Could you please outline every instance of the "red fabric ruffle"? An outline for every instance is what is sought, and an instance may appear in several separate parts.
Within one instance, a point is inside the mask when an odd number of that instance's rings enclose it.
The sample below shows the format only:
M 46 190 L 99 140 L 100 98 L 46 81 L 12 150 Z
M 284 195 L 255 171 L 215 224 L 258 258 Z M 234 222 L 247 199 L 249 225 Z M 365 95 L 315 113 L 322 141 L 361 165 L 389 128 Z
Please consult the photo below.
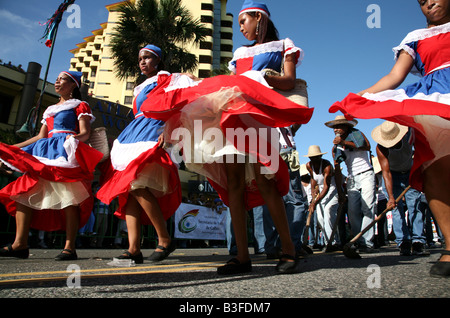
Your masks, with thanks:
M 168 153 L 163 148 L 155 147 L 145 152 L 130 163 L 124 171 L 118 171 L 113 168 L 110 160 L 105 161 L 99 166 L 102 173 L 100 184 L 100 188 L 96 195 L 98 199 L 106 204 L 110 204 L 117 196 L 119 206 L 115 214 L 118 218 L 125 219 L 126 212 L 125 209 L 127 203 L 130 189 L 130 183 L 138 178 L 138 176 L 147 163 L 156 163 L 170 171 L 169 183 L 169 187 L 172 191 L 157 199 L 165 220 L 169 219 L 175 212 L 181 203 L 182 195 L 180 181 L 178 173 L 178 169 L 171 159 Z M 146 214 L 142 209 L 141 214 L 141 220 L 142 224 L 148 225 L 152 223 Z

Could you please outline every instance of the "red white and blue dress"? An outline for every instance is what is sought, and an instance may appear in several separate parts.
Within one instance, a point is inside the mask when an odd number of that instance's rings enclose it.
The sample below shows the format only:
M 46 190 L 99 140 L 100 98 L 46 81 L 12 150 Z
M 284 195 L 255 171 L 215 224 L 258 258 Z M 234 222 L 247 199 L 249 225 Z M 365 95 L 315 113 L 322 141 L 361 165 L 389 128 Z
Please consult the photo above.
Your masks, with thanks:
M 152 91 L 142 107 L 145 116 L 166 121 L 165 139 L 174 145 L 174 156 L 181 150 L 182 156 L 178 159 L 184 161 L 188 169 L 207 177 L 226 205 L 229 205 L 226 173 L 224 164 L 231 155 L 246 163 L 246 180 L 245 203 L 247 210 L 265 203 L 257 188 L 254 178 L 253 163 L 260 163 L 267 169 L 263 172 L 269 178 L 275 178 L 278 190 L 281 195 L 286 194 L 289 188 L 289 175 L 287 167 L 279 155 L 279 133 L 274 127 L 286 127 L 296 123 L 303 124 L 309 122 L 314 109 L 293 102 L 271 89 L 260 72 L 268 67 L 280 72 L 284 55 L 295 53 L 298 66 L 303 56 L 302 50 L 294 46 L 291 40 L 287 39 L 249 47 L 244 47 L 236 51 L 235 57 L 229 67 L 237 75 L 212 77 L 199 81 L 193 81 L 187 75 L 173 74 Z M 247 134 L 246 139 L 238 137 Z
M 409 54 L 414 60 L 414 66 L 412 72 L 421 76 L 419 81 L 400 89 L 389 90 L 374 94 L 365 94 L 361 97 L 351 93 L 343 100 L 332 105 L 329 112 L 341 111 L 349 118 L 353 117 L 365 119 L 374 118 L 381 118 L 414 128 L 415 132 L 415 146 L 414 165 L 411 172 L 410 181 L 411 185 L 418 190 L 422 190 L 422 172 L 436 160 L 450 154 L 450 23 L 439 26 L 416 30 L 408 34 L 398 47 L 393 48 L 396 56 L 403 50 Z
M 159 74 L 148 79 L 134 89 L 135 97 L 133 103 L 134 120 L 125 128 L 114 142 L 111 151 L 110 160 L 102 164 L 102 174 L 101 187 L 96 195 L 98 199 L 107 204 L 117 197 L 119 205 L 115 215 L 124 220 L 126 213 L 125 208 L 130 191 L 142 188 L 147 188 L 155 195 L 166 220 L 174 214 L 181 202 L 181 187 L 178 172 L 178 167 L 174 164 L 166 150 L 158 145 L 158 138 L 164 130 L 165 122 L 145 117 L 141 110 L 142 103 L 146 100 L 147 96 L 158 84 L 158 78 L 163 79 L 171 74 L 161 71 Z M 147 225 L 151 223 L 146 213 L 141 213 L 141 223 Z
M 43 115 L 42 125 L 47 125 L 49 137 L 40 139 L 34 143 L 20 149 L 16 147 L 0 143 L 0 157 L 3 162 L 12 169 L 23 173 L 23 175 L 0 191 L 0 201 L 6 206 L 8 213 L 14 216 L 16 212 L 16 201 L 34 210 L 31 228 L 47 231 L 65 230 L 65 213 L 61 210 L 72 205 L 80 206 L 80 227 L 85 225 L 92 211 L 94 199 L 92 192 L 91 185 L 95 168 L 102 158 L 103 154 L 84 143 L 74 138 L 65 139 L 70 135 L 79 134 L 79 118 L 89 115 L 91 122 L 95 119 L 88 104 L 76 99 L 71 99 L 59 105 L 54 105 L 47 108 Z

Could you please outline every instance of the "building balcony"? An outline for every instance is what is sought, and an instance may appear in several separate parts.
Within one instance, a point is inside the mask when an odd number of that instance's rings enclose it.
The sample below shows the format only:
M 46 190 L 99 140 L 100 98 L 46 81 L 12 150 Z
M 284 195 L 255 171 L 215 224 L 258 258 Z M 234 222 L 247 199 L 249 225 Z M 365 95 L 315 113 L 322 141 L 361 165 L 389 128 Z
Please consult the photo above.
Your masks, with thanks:
M 103 36 L 96 36 L 94 40 L 94 44 L 100 44 L 100 46 L 103 42 Z

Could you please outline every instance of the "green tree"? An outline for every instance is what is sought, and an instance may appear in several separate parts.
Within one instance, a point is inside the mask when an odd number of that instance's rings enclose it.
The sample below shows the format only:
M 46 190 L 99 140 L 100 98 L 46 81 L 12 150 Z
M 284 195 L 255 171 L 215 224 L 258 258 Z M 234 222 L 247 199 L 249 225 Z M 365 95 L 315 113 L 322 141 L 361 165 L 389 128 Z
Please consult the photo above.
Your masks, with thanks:
M 164 69 L 170 72 L 191 72 L 196 69 L 198 62 L 194 54 L 189 53 L 184 47 L 193 43 L 198 45 L 208 35 L 208 31 L 199 20 L 194 20 L 189 12 L 182 4 L 182 0 L 140 0 L 135 3 L 127 2 L 118 9 L 120 16 L 119 21 L 112 36 L 112 55 L 115 60 L 116 76 L 121 79 L 128 77 L 138 77 L 140 73 L 137 61 L 139 50 L 147 44 L 153 44 L 161 48 L 163 52 Z

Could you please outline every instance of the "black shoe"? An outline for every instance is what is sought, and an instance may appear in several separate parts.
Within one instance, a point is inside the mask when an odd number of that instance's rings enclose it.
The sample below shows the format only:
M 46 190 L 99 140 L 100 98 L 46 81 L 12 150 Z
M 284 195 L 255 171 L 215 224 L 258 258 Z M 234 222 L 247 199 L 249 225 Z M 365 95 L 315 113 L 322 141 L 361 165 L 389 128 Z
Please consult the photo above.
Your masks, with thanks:
M 170 244 L 167 248 L 162 246 L 158 245 L 156 249 L 160 249 L 163 251 L 155 251 L 149 256 L 148 260 L 154 262 L 162 261 L 163 260 L 167 258 L 176 248 L 176 243 L 173 241 L 172 240 Z
M 299 259 L 290 255 L 286 254 L 282 254 L 284 255 L 281 255 L 280 260 L 277 265 L 276 267 L 276 271 L 281 274 L 289 274 L 298 273 L 299 271 L 298 264 L 299 266 Z
M 23 259 L 27 259 L 29 256 L 29 250 L 28 248 L 19 250 L 13 250 L 11 244 L 10 244 L 6 246 L 6 250 L 4 247 L 0 249 L 0 257 L 13 257 Z
M 420 242 L 414 242 L 412 245 L 412 253 L 413 255 L 422 256 L 430 256 L 430 252 L 426 250 L 425 251 L 424 244 Z
M 63 249 L 63 250 L 60 254 L 55 257 L 55 261 L 62 261 L 77 260 L 77 256 L 76 252 L 69 249 Z M 63 253 L 66 252 L 68 253 Z
M 129 259 L 134 261 L 136 265 L 137 264 L 143 264 L 144 261 L 142 252 L 137 253 L 139 254 L 133 255 L 128 251 L 125 251 L 124 253 L 117 257 L 117 259 Z
M 217 273 L 220 275 L 230 275 L 244 273 L 250 272 L 252 269 L 252 265 L 250 260 L 244 263 L 241 263 L 238 259 L 234 258 L 230 260 L 226 263 L 226 264 L 217 268 Z
M 411 248 L 411 243 L 409 242 L 402 242 L 400 245 L 400 255 L 403 256 L 410 256 L 412 255 Z
M 439 261 L 433 265 L 430 270 L 430 276 L 434 277 L 443 278 L 449 278 L 450 276 L 450 262 L 446 262 L 437 260 Z M 443 255 L 450 255 L 450 251 L 444 250 L 442 253 L 441 258 L 442 256 Z

